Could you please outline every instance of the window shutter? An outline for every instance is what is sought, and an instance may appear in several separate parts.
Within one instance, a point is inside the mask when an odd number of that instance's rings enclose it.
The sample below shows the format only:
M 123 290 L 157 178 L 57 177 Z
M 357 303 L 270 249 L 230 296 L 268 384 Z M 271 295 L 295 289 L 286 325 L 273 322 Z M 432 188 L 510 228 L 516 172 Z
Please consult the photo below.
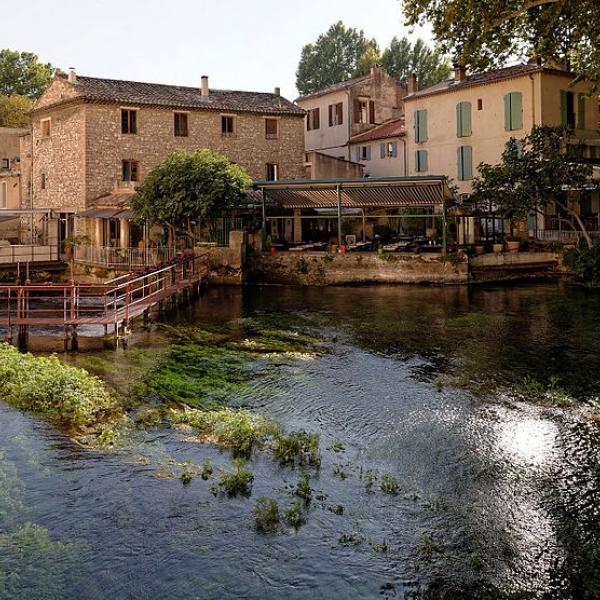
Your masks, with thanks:
M 338 125 L 342 125 L 344 123 L 343 110 L 343 103 L 341 102 L 337 104 Z
M 366 147 L 367 151 L 366 152 L 366 160 L 369 161 L 371 160 L 371 147 L 370 145 Z
M 425 149 L 419 152 L 421 152 L 421 170 L 426 173 L 429 169 L 428 164 L 428 153 Z
M 309 111 L 306 116 L 306 129 L 307 131 L 311 131 L 311 114 Z
M 320 108 L 316 108 L 315 110 L 314 108 L 313 119 L 313 129 L 319 129 L 320 127 Z
M 463 152 L 463 148 L 464 147 L 460 146 L 457 149 L 457 172 L 458 180 L 464 181 L 462 180 L 466 179 L 464 177 L 464 171 Z
M 130 114 L 130 133 L 132 134 L 136 134 L 137 132 L 137 111 L 131 111 Z
M 329 105 L 328 108 L 328 115 L 329 127 L 333 126 L 333 105 Z
M 585 129 L 585 120 L 586 100 L 585 95 L 580 93 L 578 96 L 577 120 L 577 129 Z
M 393 142 L 392 145 L 392 157 L 394 157 L 394 158 L 398 156 L 398 144 L 395 142 Z
M 456 106 L 456 119 L 457 133 L 457 137 L 462 137 L 463 133 L 461 132 L 463 131 L 462 124 L 462 103 L 458 102 Z
M 506 131 L 510 131 L 512 129 L 511 122 L 511 94 L 509 93 L 504 96 L 504 126 Z
M 567 94 L 566 90 L 560 90 L 560 104 L 561 124 L 566 127 L 568 123 L 567 106 Z
M 522 92 L 513 92 L 510 99 L 511 105 L 511 125 L 513 130 L 517 130 L 523 128 L 522 101 Z
M 361 160 L 361 150 L 359 145 L 356 149 L 355 156 L 356 162 L 360 162 Z
M 472 158 L 472 146 L 463 146 L 463 171 L 464 179 L 468 180 L 472 179 L 473 175 Z
M 375 102 L 371 100 L 370 102 L 369 100 L 369 123 L 371 124 L 375 124 Z
M 460 130 L 459 137 L 465 137 L 470 136 L 472 132 L 471 123 L 471 102 L 461 102 L 458 107 L 458 111 L 460 114 L 459 120 L 459 124 Z
M 416 130 L 415 137 L 417 142 L 423 142 L 427 140 L 427 110 L 419 110 L 415 112 L 416 124 Z
M 360 110 L 361 112 L 360 101 L 356 98 L 353 103 L 353 123 L 357 124 L 360 123 Z
M 385 143 L 381 143 L 380 146 L 380 157 L 381 159 L 385 159 L 386 157 L 386 147 Z

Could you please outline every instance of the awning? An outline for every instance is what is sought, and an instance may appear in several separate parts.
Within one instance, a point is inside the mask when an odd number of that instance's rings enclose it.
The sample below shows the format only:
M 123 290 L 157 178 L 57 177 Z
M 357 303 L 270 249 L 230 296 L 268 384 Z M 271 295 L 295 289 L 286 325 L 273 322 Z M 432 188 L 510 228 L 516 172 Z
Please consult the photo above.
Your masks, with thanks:
M 102 218 L 111 219 L 109 218 L 122 219 L 133 219 L 133 212 L 130 210 L 124 210 L 121 208 L 91 208 L 77 213 L 76 214 L 77 217 Z
M 334 208 L 338 206 L 338 192 L 341 206 L 345 208 L 390 208 L 442 206 L 453 203 L 453 196 L 448 186 L 447 178 L 441 177 L 400 177 L 360 179 L 304 180 L 269 182 L 256 182 L 255 187 L 263 192 L 269 200 L 284 208 L 301 209 Z

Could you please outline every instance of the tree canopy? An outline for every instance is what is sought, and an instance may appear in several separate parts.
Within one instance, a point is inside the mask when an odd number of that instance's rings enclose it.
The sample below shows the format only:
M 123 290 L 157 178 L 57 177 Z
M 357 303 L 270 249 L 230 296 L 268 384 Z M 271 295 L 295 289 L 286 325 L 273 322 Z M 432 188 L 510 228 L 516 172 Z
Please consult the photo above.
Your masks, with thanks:
M 428 87 L 449 78 L 451 73 L 450 66 L 438 50 L 429 48 L 422 39 L 417 39 L 413 45 L 407 37 L 400 38 L 394 37 L 389 46 L 384 51 L 381 58 L 381 65 L 389 75 L 399 80 L 406 80 L 412 73 L 416 74 L 420 87 Z
M 152 224 L 164 224 L 187 233 L 191 233 L 191 223 L 217 216 L 223 212 L 238 207 L 245 197 L 245 191 L 252 185 L 252 181 L 243 168 L 230 162 L 226 156 L 204 149 L 191 153 L 181 150 L 176 150 L 162 163 L 151 170 L 137 190 L 131 201 L 131 207 L 137 220 L 145 220 Z
M 571 64 L 579 78 L 587 78 L 593 81 L 600 81 L 600 54 L 598 46 L 600 38 L 600 13 L 597 0 L 401 0 L 408 25 L 414 25 L 429 22 L 443 52 L 453 54 L 457 62 L 476 70 L 501 66 L 511 59 L 529 56 L 540 56 L 550 64 Z
M 568 140 L 573 140 L 571 131 L 562 127 L 535 126 L 529 135 L 520 140 L 513 138 L 509 140 L 499 163 L 494 166 L 483 162 L 478 166 L 479 174 L 473 181 L 473 202 L 493 203 L 501 215 L 507 218 L 527 218 L 531 211 L 538 211 L 551 204 L 555 205 L 565 218 L 565 223 L 578 230 L 587 243 L 588 247 L 592 247 L 592 241 L 581 218 L 573 206 L 573 193 L 578 198 L 600 187 L 600 182 L 592 180 L 593 167 L 580 160 L 578 144 L 566 144 Z
M 15 95 L 8 96 L 0 95 L 0 127 L 28 127 L 30 124 L 30 119 L 28 115 L 29 110 L 32 108 L 33 102 L 31 99 L 25 96 Z
M 389 74 L 400 80 L 415 72 L 425 85 L 431 85 L 447 78 L 450 72 L 449 66 L 439 52 L 431 49 L 420 39 L 413 46 L 408 39 L 394 38 L 388 48 L 381 54 L 377 41 L 366 37 L 363 31 L 346 27 L 341 20 L 320 36 L 317 40 L 304 46 L 296 75 L 296 86 L 302 95 L 310 94 L 330 85 L 367 74 L 373 65 L 380 63 Z
M 17 95 L 35 99 L 39 98 L 48 86 L 56 70 L 50 63 L 44 64 L 39 62 L 38 58 L 34 53 L 14 51 L 9 49 L 2 49 L 0 53 L 0 94 L 7 96 Z

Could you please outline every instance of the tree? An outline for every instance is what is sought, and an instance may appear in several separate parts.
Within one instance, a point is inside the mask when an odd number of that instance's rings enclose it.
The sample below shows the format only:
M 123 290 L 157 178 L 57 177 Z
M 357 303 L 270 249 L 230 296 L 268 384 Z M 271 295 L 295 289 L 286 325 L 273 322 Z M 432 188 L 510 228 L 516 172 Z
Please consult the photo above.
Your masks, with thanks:
M 494 203 L 499 214 L 508 219 L 526 219 L 531 211 L 538 211 L 553 203 L 564 215 L 571 217 L 566 223 L 581 234 L 588 247 L 592 248 L 592 240 L 580 216 L 573 206 L 573 193 L 578 197 L 600 188 L 600 182 L 592 180 L 593 166 L 582 162 L 576 154 L 577 144 L 567 144 L 573 134 L 567 129 L 559 127 L 535 126 L 529 135 L 520 140 L 511 137 L 503 153 L 501 162 L 495 165 L 481 163 L 478 167 L 480 175 L 473 180 L 473 202 Z
M 413 45 L 407 37 L 400 38 L 394 37 L 389 46 L 383 53 L 381 60 L 382 66 L 388 74 L 399 80 L 406 80 L 411 74 L 415 73 L 421 87 L 427 87 L 448 79 L 451 73 L 449 64 L 438 51 L 428 47 L 420 38 Z
M 231 163 L 226 156 L 204 149 L 191 153 L 181 150 L 176 150 L 162 163 L 152 169 L 136 192 L 131 201 L 131 206 L 136 220 L 150 223 L 168 225 L 172 233 L 179 231 L 191 236 L 193 223 L 209 218 L 213 218 L 240 205 L 245 198 L 245 192 L 252 184 L 252 180 L 240 166 Z
M 8 96 L 14 95 L 25 96 L 35 100 L 40 97 L 48 86 L 54 74 L 55 70 L 50 63 L 44 64 L 40 63 L 36 55 L 29 52 L 19 52 L 4 48 L 0 53 L 0 94 Z
M 13 95 L 10 96 L 0 95 L 0 127 L 28 127 L 30 124 L 30 119 L 28 113 L 31 109 L 33 104 L 32 100 L 25 96 Z
M 401 0 L 409 26 L 430 22 L 443 53 L 453 52 L 458 63 L 476 70 L 503 65 L 509 59 L 537 56 L 544 58 L 550 64 L 571 64 L 580 79 L 586 78 L 600 83 L 600 53 L 597 46 L 600 39 L 600 13 L 597 0 L 495 0 Z
M 303 96 L 331 85 L 367 73 L 372 63 L 370 63 L 374 53 L 379 57 L 379 49 L 376 40 L 366 38 L 363 31 L 359 31 L 353 28 L 346 28 L 342 21 L 331 26 L 326 33 L 319 36 L 315 43 L 310 43 L 304 46 L 296 75 L 296 87 Z

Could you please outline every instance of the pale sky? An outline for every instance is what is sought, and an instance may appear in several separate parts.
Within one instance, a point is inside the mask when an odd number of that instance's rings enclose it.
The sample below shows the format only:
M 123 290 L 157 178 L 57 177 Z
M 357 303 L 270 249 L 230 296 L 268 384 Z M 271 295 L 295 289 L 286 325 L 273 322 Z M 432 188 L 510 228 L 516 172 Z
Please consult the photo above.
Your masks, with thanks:
M 0 0 L 0 5 L 9 5 L 0 18 L 0 48 L 35 52 L 43 62 L 49 62 L 64 70 L 74 66 L 79 74 L 100 77 L 199 86 L 201 74 L 209 75 L 211 88 L 271 91 L 276 86 L 282 87 L 282 94 L 290 99 L 296 98 L 295 73 L 303 45 L 314 40 L 340 18 L 346 25 L 362 29 L 368 37 L 375 37 L 383 49 L 393 37 L 407 34 L 399 2 L 395 0 L 197 0 L 33 0 L 14 3 L 9 0 Z M 430 31 L 416 31 L 410 38 L 422 37 L 431 42 Z

